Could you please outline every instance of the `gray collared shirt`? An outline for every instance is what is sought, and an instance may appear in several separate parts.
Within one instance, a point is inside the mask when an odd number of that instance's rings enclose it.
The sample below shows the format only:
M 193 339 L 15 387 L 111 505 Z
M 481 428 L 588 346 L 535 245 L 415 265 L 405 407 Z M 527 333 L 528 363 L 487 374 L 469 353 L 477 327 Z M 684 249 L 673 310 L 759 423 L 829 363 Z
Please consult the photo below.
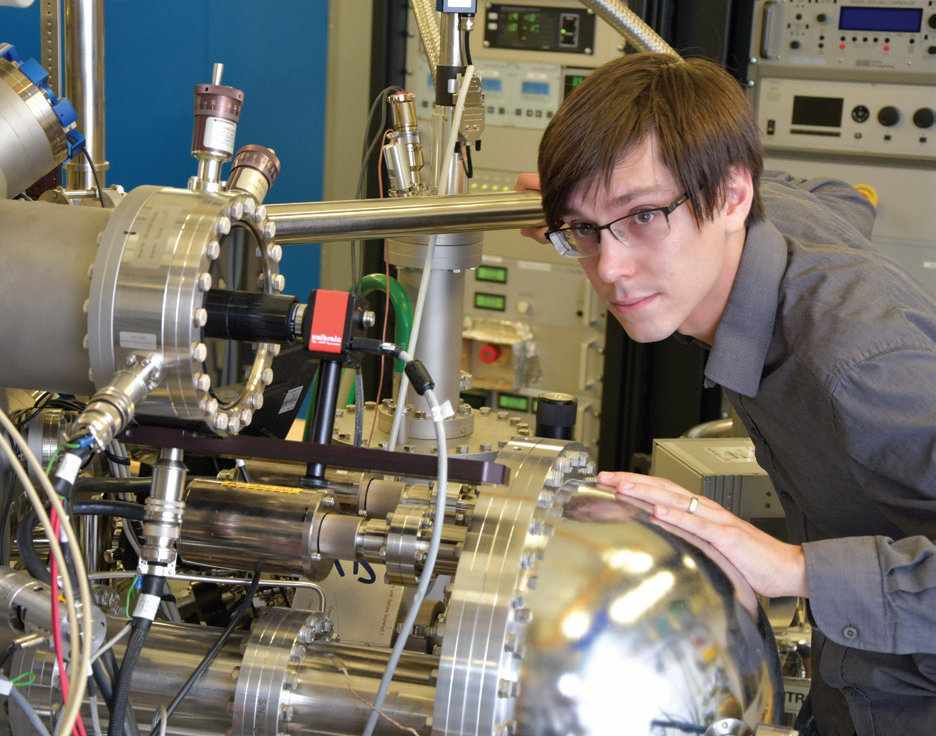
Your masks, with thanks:
M 813 709 L 822 735 L 895 736 L 936 730 L 936 544 L 936 371 L 936 301 L 897 265 L 869 249 L 874 208 L 849 185 L 829 179 L 803 181 L 772 174 L 761 182 L 768 218 L 749 230 L 736 280 L 704 371 L 708 385 L 721 385 L 751 435 L 759 461 L 782 498 L 791 541 L 804 544 L 812 613 L 817 632 L 813 653 Z

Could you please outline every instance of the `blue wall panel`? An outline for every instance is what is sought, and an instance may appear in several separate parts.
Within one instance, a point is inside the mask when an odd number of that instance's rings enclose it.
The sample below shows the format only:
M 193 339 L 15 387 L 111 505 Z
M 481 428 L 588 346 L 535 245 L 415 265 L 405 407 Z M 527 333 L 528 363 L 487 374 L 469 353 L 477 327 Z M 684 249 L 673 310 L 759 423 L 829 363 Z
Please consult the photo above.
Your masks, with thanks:
M 183 187 L 198 166 L 191 154 L 193 89 L 196 84 L 210 82 L 214 62 L 225 64 L 223 83 L 241 89 L 246 95 L 236 145 L 259 144 L 276 150 L 283 171 L 267 198 L 268 202 L 318 201 L 322 196 L 327 48 L 328 0 L 105 0 L 106 142 L 109 165 L 107 184 L 120 184 L 128 190 L 143 184 Z M 26 9 L 0 7 L 0 41 L 15 44 L 22 57 L 40 58 L 39 31 L 39 2 Z M 305 300 L 309 290 L 319 285 L 319 248 L 315 245 L 286 247 L 281 269 L 286 277 L 286 292 Z

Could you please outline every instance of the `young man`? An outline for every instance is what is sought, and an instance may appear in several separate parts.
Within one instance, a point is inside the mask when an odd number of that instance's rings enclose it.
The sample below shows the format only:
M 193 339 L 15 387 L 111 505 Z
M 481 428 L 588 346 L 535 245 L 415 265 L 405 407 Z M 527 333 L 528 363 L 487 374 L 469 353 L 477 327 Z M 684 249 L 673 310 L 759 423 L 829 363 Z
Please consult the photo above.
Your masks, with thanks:
M 792 545 L 771 538 L 715 504 L 665 480 L 624 473 L 602 473 L 599 480 L 623 496 L 653 503 L 654 516 L 709 541 L 727 556 L 764 596 L 807 596 L 814 625 L 811 708 L 815 721 L 799 723 L 803 733 L 827 736 L 893 736 L 932 732 L 936 725 L 936 503 L 936 302 L 899 267 L 870 249 L 874 207 L 852 187 L 829 179 L 806 181 L 764 173 L 756 120 L 737 82 L 713 63 L 634 53 L 599 68 L 570 95 L 544 133 L 539 154 L 539 177 L 522 176 L 518 188 L 541 189 L 548 232 L 526 232 L 579 260 L 594 289 L 634 341 L 657 341 L 674 334 L 708 348 L 706 382 L 722 387 L 753 439 L 758 459 L 782 499 Z

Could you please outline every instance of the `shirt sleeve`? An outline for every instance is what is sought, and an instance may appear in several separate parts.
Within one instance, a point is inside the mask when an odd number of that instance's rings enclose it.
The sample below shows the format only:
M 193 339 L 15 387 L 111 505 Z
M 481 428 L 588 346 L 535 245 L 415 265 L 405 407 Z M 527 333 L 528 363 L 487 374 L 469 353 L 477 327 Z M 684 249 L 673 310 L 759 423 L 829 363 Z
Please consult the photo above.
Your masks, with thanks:
M 762 181 L 770 181 L 780 185 L 807 192 L 813 195 L 819 203 L 827 205 L 830 211 L 861 233 L 867 239 L 871 238 L 876 212 L 874 205 L 851 184 L 834 178 L 824 177 L 809 179 L 795 177 L 787 173 L 775 171 L 764 171 Z
M 828 638 L 843 646 L 891 654 L 936 653 L 936 638 L 932 635 L 936 622 L 936 545 L 921 535 L 895 541 L 886 537 L 856 537 L 805 543 L 804 548 L 810 594 L 810 610 L 817 625 Z
M 860 362 L 844 374 L 832 396 L 839 423 L 837 434 L 850 461 L 857 503 L 869 509 L 872 525 L 874 513 L 905 533 L 905 537 L 863 536 L 804 543 L 812 615 L 822 632 L 835 642 L 849 647 L 896 654 L 936 652 L 936 544 L 936 419 L 936 354 L 922 347 L 891 350 Z

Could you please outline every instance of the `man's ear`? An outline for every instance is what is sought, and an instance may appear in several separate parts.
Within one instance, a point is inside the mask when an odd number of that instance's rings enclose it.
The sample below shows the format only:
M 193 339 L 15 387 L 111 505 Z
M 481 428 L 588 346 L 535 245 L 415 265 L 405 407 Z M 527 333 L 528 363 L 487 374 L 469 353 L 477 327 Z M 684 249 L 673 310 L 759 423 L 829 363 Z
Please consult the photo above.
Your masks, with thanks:
M 729 176 L 724 210 L 727 221 L 726 228 L 729 232 L 736 232 L 744 229 L 746 220 L 752 206 L 754 197 L 753 185 L 750 173 L 745 167 L 736 166 L 732 168 Z

